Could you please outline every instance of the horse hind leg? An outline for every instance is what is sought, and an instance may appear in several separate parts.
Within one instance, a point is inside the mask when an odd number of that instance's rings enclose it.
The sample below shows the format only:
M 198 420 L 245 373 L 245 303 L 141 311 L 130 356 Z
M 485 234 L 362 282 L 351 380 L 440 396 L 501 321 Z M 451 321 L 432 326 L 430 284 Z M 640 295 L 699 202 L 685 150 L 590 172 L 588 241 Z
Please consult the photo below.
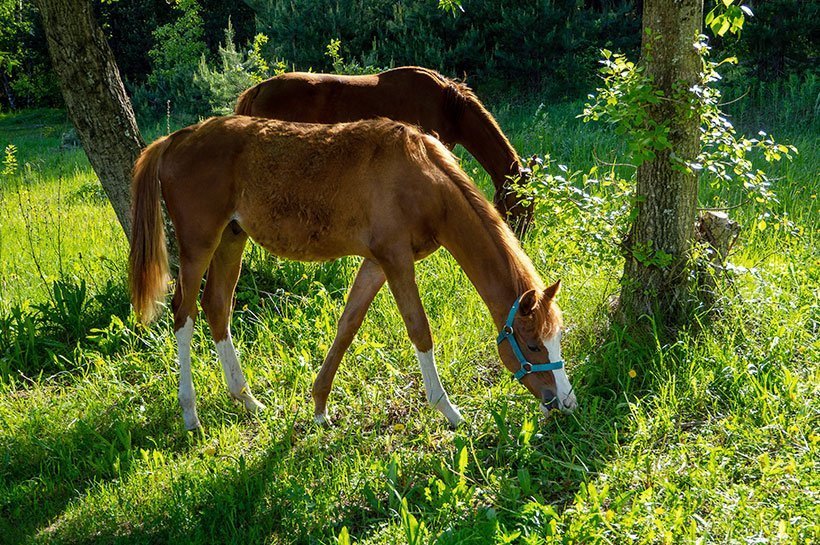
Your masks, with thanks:
M 330 424 L 326 408 L 327 399 L 336 373 L 343 356 L 361 326 L 365 315 L 373 300 L 385 281 L 385 276 L 379 265 L 365 258 L 350 289 L 345 307 L 338 324 L 337 332 L 332 345 L 314 382 L 312 391 L 315 407 L 314 419 L 317 424 L 324 425 Z
M 181 254 L 178 279 L 172 303 L 172 307 L 174 314 L 174 330 L 178 348 L 178 358 L 180 378 L 178 394 L 178 398 L 183 414 L 183 418 L 186 429 L 191 430 L 201 427 L 196 408 L 195 391 L 192 378 L 191 363 L 191 343 L 197 312 L 196 302 L 199 292 L 201 281 L 210 256 L 209 252 L 200 252 L 193 254 Z
M 241 268 L 242 255 L 248 236 L 233 221 L 223 231 L 221 240 L 212 257 L 208 270 L 206 284 L 201 303 L 210 327 L 231 397 L 241 402 L 248 411 L 257 412 L 265 408 L 252 394 L 240 365 L 231 337 L 230 326 L 230 316 L 233 309 L 233 296 Z

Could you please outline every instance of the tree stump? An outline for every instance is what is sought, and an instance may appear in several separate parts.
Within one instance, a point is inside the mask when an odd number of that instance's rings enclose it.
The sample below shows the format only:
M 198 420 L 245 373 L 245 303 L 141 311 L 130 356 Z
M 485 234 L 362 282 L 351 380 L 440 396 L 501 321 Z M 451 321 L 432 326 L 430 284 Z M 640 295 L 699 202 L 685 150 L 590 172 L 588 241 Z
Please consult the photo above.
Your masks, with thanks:
M 714 211 L 705 211 L 700 213 L 695 225 L 695 240 L 701 246 L 703 253 L 698 260 L 696 274 L 698 288 L 701 300 L 710 308 L 714 308 L 719 296 L 717 279 L 725 273 L 726 260 L 741 231 L 741 226 L 736 222 L 730 219 L 726 213 Z

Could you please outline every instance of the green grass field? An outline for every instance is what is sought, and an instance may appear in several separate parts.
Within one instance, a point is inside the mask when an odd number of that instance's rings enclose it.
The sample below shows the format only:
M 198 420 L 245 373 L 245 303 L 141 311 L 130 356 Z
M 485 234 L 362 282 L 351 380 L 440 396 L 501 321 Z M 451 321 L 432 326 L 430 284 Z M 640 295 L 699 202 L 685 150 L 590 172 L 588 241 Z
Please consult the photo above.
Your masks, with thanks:
M 640 344 L 607 321 L 608 300 L 617 290 L 620 261 L 602 260 L 573 235 L 575 227 L 539 220 L 524 246 L 546 281 L 564 280 L 559 299 L 568 325 L 563 352 L 581 406 L 573 415 L 543 418 L 536 401 L 499 365 L 489 313 L 455 262 L 442 250 L 417 266 L 421 293 L 432 324 L 442 381 L 468 422 L 455 432 L 425 403 L 420 371 L 390 293 L 382 289 L 342 365 L 329 400 L 332 429 L 317 428 L 312 422 L 311 383 L 330 344 L 358 260 L 350 258 L 323 265 L 277 261 L 254 247 L 247 251 L 232 323 L 235 341 L 252 388 L 268 410 L 253 418 L 230 400 L 204 319 L 195 326 L 193 366 L 202 433 L 184 432 L 177 400 L 176 353 L 168 312 L 148 329 L 134 323 L 125 286 L 127 247 L 118 225 L 81 150 L 60 145 L 69 125 L 62 111 L 41 111 L 0 115 L 0 145 L 16 145 L 16 167 L 9 158 L 0 185 L 0 543 L 816 543 L 820 539 L 818 394 L 820 350 L 818 168 L 816 107 L 809 106 L 807 117 L 738 113 L 801 150 L 792 162 L 775 165 L 776 213 L 786 213 L 794 226 L 757 228 L 763 210 L 757 203 L 731 212 L 746 227 L 730 260 L 739 271 L 733 283 L 721 286 L 726 295 L 721 316 L 670 344 Z M 617 159 L 621 146 L 614 135 L 576 119 L 580 103 L 546 106 L 522 105 L 499 108 L 499 119 L 522 154 L 545 153 L 575 169 Z M 464 167 L 485 189 L 489 179 L 472 159 Z

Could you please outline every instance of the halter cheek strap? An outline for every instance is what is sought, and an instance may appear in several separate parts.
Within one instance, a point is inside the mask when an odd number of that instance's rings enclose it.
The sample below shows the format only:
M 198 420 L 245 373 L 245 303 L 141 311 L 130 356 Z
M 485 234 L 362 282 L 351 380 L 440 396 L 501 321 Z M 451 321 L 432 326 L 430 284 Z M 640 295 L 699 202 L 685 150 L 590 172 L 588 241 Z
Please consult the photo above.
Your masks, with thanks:
M 527 361 L 514 335 L 513 326 L 514 319 L 519 307 L 521 296 L 514 301 L 505 323 L 497 338 L 497 344 L 500 345 L 505 339 L 509 342 L 514 354 L 520 365 L 520 369 L 514 373 L 514 377 L 520 381 L 527 375 L 535 372 L 554 371 L 563 368 L 563 361 L 535 364 Z

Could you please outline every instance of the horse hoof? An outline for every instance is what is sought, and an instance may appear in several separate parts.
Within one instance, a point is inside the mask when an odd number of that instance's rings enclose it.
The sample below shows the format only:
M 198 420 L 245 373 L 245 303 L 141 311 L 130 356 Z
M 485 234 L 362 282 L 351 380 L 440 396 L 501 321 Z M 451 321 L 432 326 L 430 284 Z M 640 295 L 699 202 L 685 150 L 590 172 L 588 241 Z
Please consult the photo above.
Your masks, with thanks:
M 255 414 L 262 411 L 262 410 L 266 409 L 266 406 L 260 402 L 252 395 L 248 394 L 243 400 L 245 408 L 251 413 Z
M 186 431 L 192 432 L 201 429 L 201 424 L 197 416 L 194 416 L 192 419 L 184 418 L 185 426 Z
M 237 394 L 230 393 L 233 399 L 242 403 L 247 411 L 254 414 L 266 409 L 266 406 L 257 400 L 247 387 L 245 387 Z
M 465 420 L 460 414 L 461 413 L 457 413 L 454 418 L 449 420 L 449 424 L 450 428 L 454 430 L 458 428 L 463 424 L 464 424 Z
M 326 412 L 324 413 L 314 414 L 314 421 L 318 426 L 325 427 L 331 427 L 331 422 Z

